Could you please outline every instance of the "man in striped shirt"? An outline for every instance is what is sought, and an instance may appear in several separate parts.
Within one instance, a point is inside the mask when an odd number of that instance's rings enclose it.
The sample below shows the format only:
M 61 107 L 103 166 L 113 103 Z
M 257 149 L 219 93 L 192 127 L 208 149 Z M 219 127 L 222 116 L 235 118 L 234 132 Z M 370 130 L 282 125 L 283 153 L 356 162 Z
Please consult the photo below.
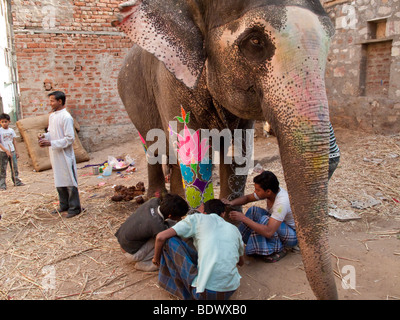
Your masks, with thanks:
M 329 124 L 330 128 L 330 139 L 329 160 L 329 171 L 328 180 L 330 179 L 337 167 L 339 163 L 340 157 L 340 150 L 336 142 L 336 139 L 333 128 L 331 123 Z

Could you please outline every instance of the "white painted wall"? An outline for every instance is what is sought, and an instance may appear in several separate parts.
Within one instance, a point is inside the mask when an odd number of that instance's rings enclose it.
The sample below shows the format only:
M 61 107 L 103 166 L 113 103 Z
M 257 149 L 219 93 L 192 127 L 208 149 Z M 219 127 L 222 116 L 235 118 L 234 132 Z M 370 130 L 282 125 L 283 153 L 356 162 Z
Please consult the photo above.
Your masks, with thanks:
M 7 7 L 6 0 L 1 0 L 0 15 L 0 96 L 2 97 L 3 105 L 3 111 L 6 113 L 10 113 L 14 110 L 15 112 L 14 101 L 14 90 L 12 85 L 11 68 L 10 70 L 11 62 L 11 54 L 8 46 L 7 35 Z

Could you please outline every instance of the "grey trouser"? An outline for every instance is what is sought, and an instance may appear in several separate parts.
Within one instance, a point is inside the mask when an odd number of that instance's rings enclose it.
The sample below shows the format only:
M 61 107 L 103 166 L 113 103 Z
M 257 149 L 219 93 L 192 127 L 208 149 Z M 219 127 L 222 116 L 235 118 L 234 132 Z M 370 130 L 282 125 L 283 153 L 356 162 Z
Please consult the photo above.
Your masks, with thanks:
M 19 178 L 18 175 L 18 171 L 17 160 L 15 152 L 12 152 L 12 156 L 10 159 L 5 152 L 0 152 L 0 189 L 6 189 L 6 176 L 7 164 L 9 163 L 10 165 L 12 181 L 17 186 L 22 184 L 22 182 Z
M 155 238 L 150 238 L 136 253 L 132 254 L 125 252 L 125 256 L 127 257 L 129 261 L 135 263 L 135 269 L 149 272 L 158 270 L 158 266 L 156 266 L 151 262 L 154 256 L 155 244 Z M 171 227 L 175 225 L 176 221 L 170 219 L 166 219 L 168 226 Z
M 147 272 L 159 270 L 158 269 L 158 267 L 153 264 L 152 260 L 154 256 L 155 243 L 155 239 L 151 238 L 134 254 L 132 254 L 125 252 L 125 256 L 127 257 L 130 262 L 134 262 L 135 264 L 135 269 L 143 271 L 149 271 Z
M 59 195 L 59 199 L 60 207 L 61 211 L 68 211 L 69 214 L 79 214 L 81 211 L 81 207 L 78 189 L 77 187 L 72 186 L 70 187 L 57 187 L 57 191 Z

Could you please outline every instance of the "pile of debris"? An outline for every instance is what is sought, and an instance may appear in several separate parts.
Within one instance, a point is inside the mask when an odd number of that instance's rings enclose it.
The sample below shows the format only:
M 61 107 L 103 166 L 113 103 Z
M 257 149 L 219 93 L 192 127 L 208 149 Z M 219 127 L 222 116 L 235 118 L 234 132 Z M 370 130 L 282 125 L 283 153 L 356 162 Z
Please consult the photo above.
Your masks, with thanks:
M 138 182 L 135 186 L 127 187 L 122 185 L 118 185 L 114 187 L 115 194 L 111 198 L 112 201 L 117 201 L 115 202 L 124 201 L 130 201 L 134 199 L 139 204 L 144 203 L 145 201 L 144 192 L 145 194 L 145 187 L 143 182 Z

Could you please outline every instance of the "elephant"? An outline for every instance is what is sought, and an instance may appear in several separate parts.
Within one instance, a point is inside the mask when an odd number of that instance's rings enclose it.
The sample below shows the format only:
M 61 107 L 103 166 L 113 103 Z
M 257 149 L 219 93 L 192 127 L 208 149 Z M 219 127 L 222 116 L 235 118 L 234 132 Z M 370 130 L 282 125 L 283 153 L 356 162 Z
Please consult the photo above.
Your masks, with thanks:
M 167 139 L 177 135 L 178 160 L 171 168 L 171 192 L 183 194 L 198 204 L 213 196 L 209 163 L 202 158 L 207 150 L 207 141 L 199 138 L 200 129 L 211 129 L 250 132 L 256 120 L 268 121 L 277 138 L 287 188 L 295 221 L 304 268 L 310 285 L 317 299 L 337 299 L 338 295 L 331 263 L 327 221 L 330 117 L 324 79 L 327 56 L 334 29 L 330 20 L 319 1 L 310 0 L 134 0 L 120 5 L 118 20 L 113 23 L 129 36 L 134 44 L 125 58 L 118 79 L 118 92 L 129 116 L 139 132 L 146 150 L 150 150 L 157 140 L 148 133 L 156 128 L 166 132 Z M 241 163 L 223 163 L 222 151 L 220 166 L 220 198 L 236 197 L 244 193 L 246 174 L 236 174 Z M 148 163 L 149 192 L 165 190 L 164 174 L 161 163 Z M 190 141 L 195 152 L 194 156 L 186 146 Z M 170 128 L 175 120 L 177 128 Z M 184 156 L 197 160 L 193 163 Z M 178 126 L 184 134 L 178 134 Z M 160 156 L 154 151 L 154 157 Z

